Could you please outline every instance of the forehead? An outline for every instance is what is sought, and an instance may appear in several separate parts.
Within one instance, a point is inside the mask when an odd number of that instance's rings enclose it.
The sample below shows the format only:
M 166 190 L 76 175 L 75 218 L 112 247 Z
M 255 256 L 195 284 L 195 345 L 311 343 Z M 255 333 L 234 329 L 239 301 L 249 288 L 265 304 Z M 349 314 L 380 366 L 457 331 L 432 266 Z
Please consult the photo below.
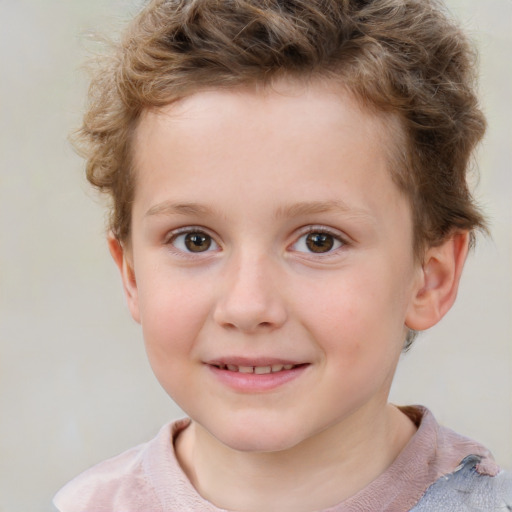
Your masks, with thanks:
M 378 181 L 391 182 L 390 171 L 397 136 L 390 126 L 397 127 L 391 116 L 372 112 L 365 108 L 347 91 L 328 82 L 303 83 L 284 81 L 265 87 L 246 87 L 205 90 L 159 109 L 144 112 L 135 136 L 136 203 L 143 201 L 146 210 L 180 193 L 196 202 L 200 193 L 200 183 L 237 185 L 209 192 L 227 205 L 234 204 L 233 194 L 243 202 L 261 192 L 262 197 L 271 201 L 269 192 L 279 190 L 281 202 L 302 202 L 316 191 L 315 201 L 340 202 L 361 210 L 355 197 L 347 197 L 343 183 L 360 193 L 359 201 L 369 205 L 381 199 L 382 190 L 376 189 Z M 391 183 L 389 190 L 398 195 L 395 185 Z
M 246 132 L 249 138 L 258 139 L 259 134 L 273 137 L 276 144 L 295 141 L 302 145 L 309 136 L 322 131 L 335 133 L 346 127 L 343 136 L 347 137 L 352 130 L 347 124 L 357 121 L 357 128 L 352 135 L 366 138 L 369 147 L 377 145 L 389 161 L 393 162 L 404 137 L 402 126 L 397 115 L 369 108 L 341 83 L 319 77 L 308 81 L 285 78 L 266 84 L 257 83 L 228 88 L 214 88 L 201 90 L 162 107 L 144 110 L 136 128 L 132 154 L 137 169 L 144 160 L 147 137 L 162 131 L 162 126 L 173 124 L 174 130 L 167 130 L 166 136 L 183 136 L 196 141 L 202 138 L 210 138 L 212 132 L 228 132 L 243 117 L 243 127 L 253 130 L 239 130 L 240 137 Z

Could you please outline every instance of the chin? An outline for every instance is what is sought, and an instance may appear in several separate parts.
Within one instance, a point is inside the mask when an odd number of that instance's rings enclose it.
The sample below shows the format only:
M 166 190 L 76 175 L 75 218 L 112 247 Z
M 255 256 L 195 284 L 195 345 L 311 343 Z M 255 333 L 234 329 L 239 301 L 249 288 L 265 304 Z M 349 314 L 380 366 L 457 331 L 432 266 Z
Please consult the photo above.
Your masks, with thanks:
M 290 443 L 289 439 L 284 440 L 278 439 L 262 439 L 259 437 L 249 437 L 251 436 L 241 437 L 239 436 L 235 438 L 219 439 L 223 444 L 236 451 L 248 453 L 266 453 L 281 452 L 292 448 L 297 443 Z
M 236 451 L 245 452 L 276 452 L 285 451 L 292 448 L 303 441 L 303 437 L 297 432 L 292 432 L 281 424 L 273 422 L 269 426 L 260 422 L 252 422 L 252 424 L 242 425 L 230 424 L 228 429 L 224 428 L 217 431 L 210 431 L 221 443 Z

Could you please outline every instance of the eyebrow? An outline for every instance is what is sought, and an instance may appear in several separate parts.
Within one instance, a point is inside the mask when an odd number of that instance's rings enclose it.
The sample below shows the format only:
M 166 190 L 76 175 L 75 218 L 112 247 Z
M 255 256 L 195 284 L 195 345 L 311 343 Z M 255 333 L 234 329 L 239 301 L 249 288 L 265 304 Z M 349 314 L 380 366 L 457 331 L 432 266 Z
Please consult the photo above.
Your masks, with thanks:
M 164 215 L 171 215 L 175 214 L 182 215 L 213 215 L 213 210 L 208 206 L 196 203 L 173 203 L 169 201 L 164 201 L 153 206 L 146 212 L 145 216 Z
M 368 211 L 347 205 L 344 201 L 305 201 L 278 208 L 276 214 L 276 218 L 286 217 L 290 218 L 330 212 L 346 214 L 353 216 L 369 217 L 370 215 Z
M 305 201 L 279 207 L 273 216 L 277 219 L 282 218 L 291 218 L 330 212 L 345 214 L 350 214 L 351 217 L 370 217 L 369 212 L 363 209 L 353 207 L 348 205 L 342 201 Z M 182 215 L 213 216 L 216 210 L 206 205 L 197 203 L 174 203 L 170 201 L 164 201 L 153 206 L 146 212 L 145 216 L 149 217 L 157 215 Z

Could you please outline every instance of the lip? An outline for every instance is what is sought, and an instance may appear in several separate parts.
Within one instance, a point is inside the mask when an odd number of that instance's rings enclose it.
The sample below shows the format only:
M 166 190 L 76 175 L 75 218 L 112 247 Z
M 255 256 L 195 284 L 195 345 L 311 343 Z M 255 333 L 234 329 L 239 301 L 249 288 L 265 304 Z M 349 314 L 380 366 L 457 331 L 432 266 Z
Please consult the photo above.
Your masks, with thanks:
M 250 357 L 228 356 L 205 361 L 205 364 L 216 366 L 231 365 L 238 366 L 238 367 L 242 366 L 249 367 L 247 366 L 257 367 L 279 365 L 290 365 L 297 366 L 305 363 L 302 361 L 271 357 Z
M 302 376 L 310 365 L 309 363 L 303 363 L 289 360 L 273 358 L 257 358 L 229 357 L 209 361 L 204 364 L 218 381 L 222 384 L 237 392 L 250 393 L 260 393 L 274 390 Z M 246 373 L 227 369 L 227 365 L 241 367 L 270 367 L 278 365 L 287 366 L 293 366 L 289 369 L 285 369 L 275 372 L 259 374 L 255 373 Z

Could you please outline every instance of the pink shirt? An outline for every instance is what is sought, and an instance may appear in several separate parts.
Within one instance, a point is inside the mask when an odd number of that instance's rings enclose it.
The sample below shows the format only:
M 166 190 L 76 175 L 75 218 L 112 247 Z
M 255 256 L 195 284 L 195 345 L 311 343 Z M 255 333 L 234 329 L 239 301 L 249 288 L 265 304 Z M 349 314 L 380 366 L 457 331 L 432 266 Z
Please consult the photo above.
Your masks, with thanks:
M 55 497 L 54 502 L 59 512 L 224 512 L 201 497 L 194 488 L 178 464 L 174 450 L 173 439 L 190 423 L 187 418 L 164 426 L 155 439 L 103 462 L 86 471 L 67 484 Z M 365 488 L 350 498 L 321 512 L 367 512 L 372 511 L 407 512 L 416 504 L 430 485 L 443 475 L 453 472 L 466 456 L 472 454 L 481 456 L 482 460 L 476 469 L 479 473 L 494 476 L 500 471 L 488 450 L 475 442 L 439 425 L 429 411 L 422 407 L 407 407 L 402 409 L 419 427 L 416 433 L 389 468 Z

